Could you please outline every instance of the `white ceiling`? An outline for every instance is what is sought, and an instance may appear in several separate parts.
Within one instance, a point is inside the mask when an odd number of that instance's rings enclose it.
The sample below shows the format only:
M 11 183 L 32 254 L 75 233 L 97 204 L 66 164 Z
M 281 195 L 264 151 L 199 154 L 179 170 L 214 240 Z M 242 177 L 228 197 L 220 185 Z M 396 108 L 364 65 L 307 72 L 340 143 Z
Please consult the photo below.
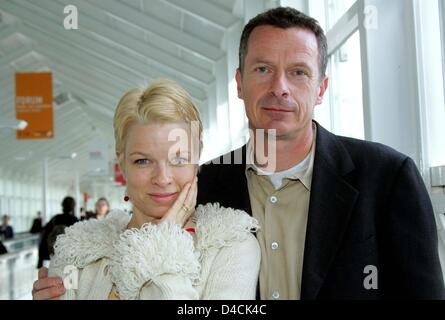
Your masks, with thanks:
M 0 131 L 0 167 L 32 177 L 41 175 L 43 157 L 49 157 L 50 178 L 56 182 L 73 181 L 72 173 L 77 172 L 83 175 L 88 169 L 88 143 L 97 135 L 104 137 L 110 153 L 110 166 L 113 159 L 114 143 L 112 125 L 112 118 L 117 101 L 128 89 L 149 83 L 154 78 L 167 77 L 177 80 L 192 96 L 206 119 L 210 90 L 215 82 L 215 64 L 226 56 L 223 41 L 228 29 L 242 20 L 242 0 L 236 0 L 79 0 L 0 0 L 0 118 L 15 119 L 15 100 L 14 76 L 15 72 L 51 70 L 53 74 L 55 105 L 55 139 L 46 141 L 40 140 L 19 141 L 15 140 L 15 131 Z M 76 5 L 79 15 L 79 29 L 66 31 L 63 26 L 65 5 Z M 56 159 L 57 156 L 73 153 L 79 154 L 74 161 Z

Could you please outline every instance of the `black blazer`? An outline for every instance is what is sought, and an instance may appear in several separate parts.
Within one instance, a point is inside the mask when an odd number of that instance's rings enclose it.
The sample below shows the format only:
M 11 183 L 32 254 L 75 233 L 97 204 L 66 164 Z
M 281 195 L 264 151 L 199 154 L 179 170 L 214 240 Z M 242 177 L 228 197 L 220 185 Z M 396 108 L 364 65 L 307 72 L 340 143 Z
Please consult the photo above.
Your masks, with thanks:
M 388 299 L 392 298 L 445 299 L 444 283 L 438 256 L 437 231 L 431 202 L 421 177 L 413 161 L 408 157 L 384 145 L 333 135 L 317 123 L 316 146 L 306 236 L 301 289 L 301 299 Z M 223 206 L 241 209 L 252 215 L 245 173 L 246 146 L 242 150 L 242 157 L 235 151 L 200 167 L 198 203 L 218 202 Z M 364 283 L 370 271 L 364 268 L 373 266 L 377 276 L 377 289 L 366 289 Z M 231 157 L 232 164 L 215 164 L 229 161 Z

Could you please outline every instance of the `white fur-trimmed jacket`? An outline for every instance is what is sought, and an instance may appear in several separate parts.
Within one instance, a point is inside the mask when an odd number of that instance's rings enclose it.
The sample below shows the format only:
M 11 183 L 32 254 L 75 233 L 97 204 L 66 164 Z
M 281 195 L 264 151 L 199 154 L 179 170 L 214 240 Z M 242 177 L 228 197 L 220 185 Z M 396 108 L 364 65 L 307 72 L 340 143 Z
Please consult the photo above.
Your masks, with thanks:
M 218 203 L 213 204 L 199 205 L 195 211 L 196 227 L 196 241 L 177 224 L 144 224 L 141 229 L 125 230 L 130 220 L 130 215 L 118 210 L 111 211 L 106 219 L 82 221 L 66 229 L 64 234 L 57 238 L 49 269 L 49 276 L 57 275 L 65 279 L 66 292 L 61 299 L 107 299 L 114 284 L 120 299 L 255 299 L 256 289 L 261 256 L 259 244 L 251 231 L 256 231 L 259 227 L 256 220 L 243 211 L 220 207 Z

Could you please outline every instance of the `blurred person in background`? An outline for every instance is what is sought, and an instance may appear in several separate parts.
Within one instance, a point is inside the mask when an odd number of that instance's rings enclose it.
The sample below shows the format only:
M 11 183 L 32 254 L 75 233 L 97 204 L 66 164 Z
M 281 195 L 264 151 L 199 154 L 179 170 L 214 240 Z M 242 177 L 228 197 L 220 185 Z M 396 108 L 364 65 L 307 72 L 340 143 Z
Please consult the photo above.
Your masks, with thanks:
M 108 201 L 105 197 L 101 197 L 96 201 L 95 206 L 95 210 L 94 212 L 90 211 L 85 211 L 84 209 L 83 215 L 81 212 L 81 220 L 87 220 L 93 218 L 100 220 L 104 219 L 106 217 L 110 210 L 110 206 Z
M 37 216 L 38 217 L 34 218 L 32 226 L 29 232 L 33 234 L 35 234 L 40 233 L 43 229 L 41 214 L 41 212 L 39 211 L 37 212 Z
M 5 214 L 2 219 L 2 224 L 0 229 L 0 233 L 1 237 L 5 240 L 11 239 L 15 236 L 14 235 L 13 227 L 9 225 L 9 216 Z
M 109 212 L 110 210 L 110 206 L 108 200 L 104 197 L 102 197 L 98 199 L 95 204 L 95 211 L 92 217 L 97 218 L 95 219 L 101 220 L 105 218 Z
M 39 247 L 39 257 L 37 267 L 38 268 L 42 267 L 44 260 L 50 260 L 50 257 L 53 253 L 53 249 L 57 236 L 64 233 L 65 228 L 72 225 L 78 221 L 77 217 L 75 217 L 75 202 L 74 198 L 68 196 L 63 199 L 62 204 L 62 213 L 55 216 L 45 225 L 43 232 L 41 241 Z
M 0 239 L 0 255 L 8 253 L 7 249 L 6 248 L 1 241 Z

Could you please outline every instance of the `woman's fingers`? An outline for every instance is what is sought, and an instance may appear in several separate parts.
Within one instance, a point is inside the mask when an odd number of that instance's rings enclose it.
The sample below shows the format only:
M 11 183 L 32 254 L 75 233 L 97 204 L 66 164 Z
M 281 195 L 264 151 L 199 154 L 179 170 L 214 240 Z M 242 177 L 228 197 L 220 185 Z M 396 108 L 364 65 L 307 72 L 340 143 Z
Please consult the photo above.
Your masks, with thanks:
M 185 208 L 183 206 L 184 216 L 184 222 L 188 219 L 193 212 L 196 204 L 196 200 L 197 192 L 196 193 L 197 187 L 197 178 L 195 177 L 192 182 L 190 188 L 190 189 L 185 200 L 183 204 Z M 186 207 L 187 211 L 184 210 Z
M 190 192 L 192 185 L 191 183 L 188 183 L 183 189 L 177 199 L 173 205 L 171 209 L 174 209 L 174 212 L 179 213 L 181 213 L 179 211 L 183 210 L 183 206 L 186 202 L 186 200 Z
M 186 200 L 186 204 L 187 206 L 190 210 L 189 214 L 191 214 L 193 212 L 196 205 L 197 193 L 197 177 L 195 177 L 192 183 L 191 189 Z
M 172 221 L 180 224 L 181 222 L 182 207 L 190 189 L 190 183 L 189 183 L 185 185 L 185 186 L 181 191 L 178 197 L 171 207 L 166 213 L 162 219 L 161 218 L 161 222 L 166 221 Z

